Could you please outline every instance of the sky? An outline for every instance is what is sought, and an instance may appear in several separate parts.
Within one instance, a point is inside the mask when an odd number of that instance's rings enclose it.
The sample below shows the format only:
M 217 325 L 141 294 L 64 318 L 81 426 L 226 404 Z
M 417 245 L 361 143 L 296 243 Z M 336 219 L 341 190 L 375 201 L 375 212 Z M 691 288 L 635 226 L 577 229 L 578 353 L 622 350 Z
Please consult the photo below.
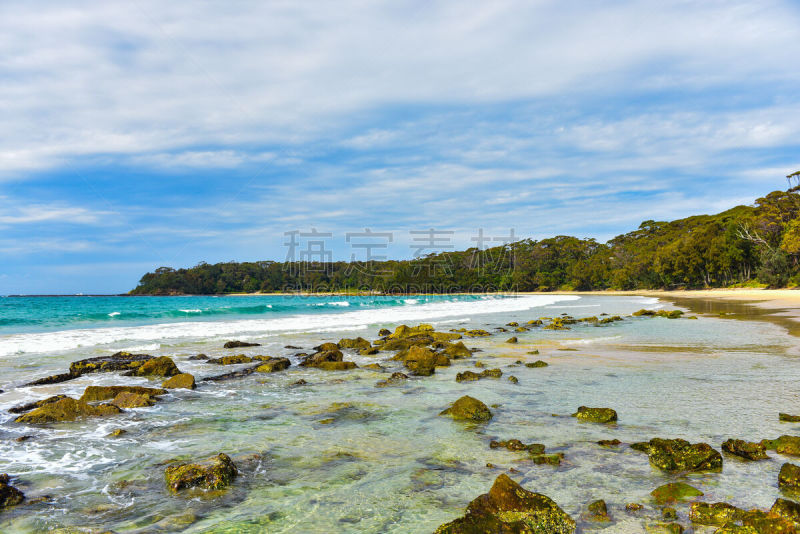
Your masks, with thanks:
M 144 0 L 81 2 L 6 0 L 0 4 L 0 294 L 120 293 L 134 288 L 142 274 L 161 266 L 188 267 L 201 262 L 283 260 L 320 246 L 335 260 L 399 258 L 443 250 L 503 242 L 510 236 L 539 239 L 564 234 L 605 240 L 638 227 L 641 222 L 718 212 L 786 187 L 785 176 L 800 167 L 800 2 L 767 0 L 641 1 L 547 0 L 468 2 L 462 0 L 169 2 Z M 381 238 L 353 235 L 369 229 Z

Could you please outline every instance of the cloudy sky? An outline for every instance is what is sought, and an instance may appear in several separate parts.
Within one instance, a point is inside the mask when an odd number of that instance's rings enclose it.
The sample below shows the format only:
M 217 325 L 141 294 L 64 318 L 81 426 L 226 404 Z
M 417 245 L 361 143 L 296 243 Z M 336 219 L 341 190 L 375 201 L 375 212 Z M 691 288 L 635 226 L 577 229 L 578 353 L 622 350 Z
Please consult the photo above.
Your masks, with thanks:
M 800 167 L 800 5 L 795 1 L 628 1 L 556 0 L 468 2 L 462 0 L 169 2 L 144 0 L 85 2 L 0 2 L 0 293 L 124 292 L 135 286 L 142 273 L 163 265 L 178 267 L 229 260 L 285 259 L 288 253 L 286 232 L 327 232 L 326 246 L 337 260 L 365 256 L 347 232 L 390 232 L 393 240 L 381 254 L 407 259 L 418 250 L 409 231 L 446 230 L 454 248 L 468 248 L 481 228 L 487 238 L 508 235 L 539 238 L 560 234 L 606 239 L 634 228 L 642 221 L 717 212 L 786 186 L 784 176 Z

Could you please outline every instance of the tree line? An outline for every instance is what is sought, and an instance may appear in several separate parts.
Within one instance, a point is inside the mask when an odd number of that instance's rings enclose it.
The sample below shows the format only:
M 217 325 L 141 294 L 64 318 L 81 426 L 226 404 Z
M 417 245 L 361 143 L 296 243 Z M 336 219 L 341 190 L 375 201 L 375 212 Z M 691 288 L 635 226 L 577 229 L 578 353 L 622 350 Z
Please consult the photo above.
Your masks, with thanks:
M 144 275 L 132 295 L 207 294 L 302 291 L 340 291 L 393 293 L 495 291 L 516 291 L 673 289 L 761 285 L 783 287 L 800 285 L 800 186 L 785 191 L 775 191 L 759 199 L 752 206 L 739 206 L 715 215 L 699 215 L 669 222 L 647 220 L 634 231 L 616 237 L 605 243 L 598 243 L 595 239 L 561 236 L 540 240 L 525 239 L 506 245 L 483 250 L 473 248 L 462 251 L 442 252 L 411 260 L 393 260 L 377 262 L 232 262 L 213 264 L 201 263 L 194 267 L 177 269 L 162 267 Z

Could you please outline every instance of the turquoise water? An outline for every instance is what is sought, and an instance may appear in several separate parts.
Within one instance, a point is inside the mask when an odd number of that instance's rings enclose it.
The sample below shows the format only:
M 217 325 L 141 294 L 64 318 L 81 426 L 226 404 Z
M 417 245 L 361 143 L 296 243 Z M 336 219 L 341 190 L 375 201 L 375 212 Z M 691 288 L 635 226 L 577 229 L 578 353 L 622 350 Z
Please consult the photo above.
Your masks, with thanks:
M 777 411 L 799 413 L 797 341 L 776 324 L 701 316 L 697 321 L 629 317 L 635 309 L 672 306 L 644 297 L 536 296 L 514 298 L 448 297 L 404 299 L 312 298 L 288 305 L 282 297 L 216 297 L 65 299 L 3 299 L 4 318 L 38 315 L 39 325 L 4 326 L 0 343 L 0 472 L 7 472 L 30 499 L 49 498 L 0 512 L 0 531 L 28 533 L 66 526 L 107 528 L 119 532 L 206 532 L 391 533 L 428 532 L 461 514 L 469 500 L 487 491 L 495 477 L 506 471 L 526 488 L 548 495 L 577 520 L 590 500 L 605 498 L 615 522 L 603 532 L 640 533 L 660 515 L 648 495 L 658 485 L 681 478 L 703 490 L 708 501 L 724 500 L 741 507 L 769 507 L 778 496 L 777 473 L 785 458 L 772 452 L 769 461 L 748 464 L 726 456 L 722 473 L 670 477 L 650 467 L 646 456 L 624 447 L 604 450 L 594 442 L 614 437 L 628 443 L 658 436 L 708 442 L 716 448 L 729 437 L 753 440 L 800 433 L 800 425 L 777 422 Z M 375 383 L 400 367 L 383 352 L 376 357 L 345 354 L 360 366 L 378 362 L 384 371 L 361 369 L 338 373 L 292 366 L 285 372 L 201 385 L 196 391 L 173 391 L 154 407 L 129 410 L 118 416 L 38 427 L 14 424 L 7 407 L 59 393 L 79 396 L 88 384 L 158 386 L 158 381 L 103 373 L 52 386 L 20 387 L 27 380 L 64 371 L 72 361 L 128 348 L 172 357 L 181 369 L 200 378 L 232 370 L 188 359 L 193 354 L 223 355 L 222 343 L 229 339 L 252 340 L 263 345 L 235 352 L 294 357 L 287 345 L 303 347 L 359 335 L 375 340 L 379 328 L 429 321 L 440 331 L 461 327 L 493 329 L 506 323 L 568 313 L 580 317 L 605 313 L 627 315 L 624 321 L 604 327 L 577 325 L 568 331 L 533 330 L 518 334 L 519 344 L 506 344 L 511 332 L 464 341 L 483 352 L 396 387 L 376 388 Z M 173 496 L 164 487 L 163 466 L 177 459 L 203 458 L 219 452 L 229 453 L 243 473 L 228 491 L 206 496 Z M 521 454 L 489 449 L 488 441 L 499 438 L 544 443 L 549 451 L 565 453 L 561 467 L 537 466 Z M 464 393 L 493 406 L 494 418 L 485 425 L 464 425 L 437 415 Z M 617 426 L 581 424 L 568 415 L 581 405 L 613 407 L 620 413 Z M 455 373 L 474 368 L 476 359 L 503 370 L 503 379 L 455 383 Z M 206 310 L 214 318 L 161 315 L 181 310 Z M 642 502 L 647 508 L 637 517 L 623 511 L 627 502 Z M 261 312 L 211 313 L 218 309 L 270 306 Z M 514 364 L 518 360 L 546 360 L 550 367 L 534 369 Z M 680 522 L 688 526 L 686 505 L 678 507 Z M 121 438 L 106 437 L 116 427 L 129 431 Z M 9 310 L 13 302 L 39 310 Z M 13 440 L 22 434 L 33 436 L 22 444 Z M 505 380 L 510 373 L 519 378 L 517 386 Z M 76 319 L 79 310 L 97 317 Z M 301 378 L 308 386 L 290 386 Z M 120 319 L 102 317 L 118 311 Z

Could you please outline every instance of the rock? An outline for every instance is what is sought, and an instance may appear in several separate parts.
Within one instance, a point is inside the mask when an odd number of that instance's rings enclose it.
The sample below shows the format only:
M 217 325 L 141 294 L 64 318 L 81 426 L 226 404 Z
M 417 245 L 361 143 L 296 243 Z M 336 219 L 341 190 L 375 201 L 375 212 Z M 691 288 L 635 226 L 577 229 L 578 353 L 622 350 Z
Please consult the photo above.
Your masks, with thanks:
M 325 370 L 349 370 L 357 367 L 356 363 L 343 360 L 343 354 L 338 349 L 319 352 L 306 357 L 299 365 L 305 367 L 313 367 Z
M 428 324 L 421 324 L 415 327 L 409 327 L 405 325 L 401 325 L 396 328 L 394 333 L 389 335 L 390 338 L 406 338 L 415 336 L 428 334 L 434 331 L 434 328 Z
M 506 326 L 515 327 L 519 326 L 519 323 L 517 322 L 512 322 L 514 321 L 507 323 Z
M 383 328 L 379 330 L 378 335 L 380 337 L 385 337 L 390 335 L 391 333 L 391 331 L 385 328 Z
M 442 353 L 446 355 L 451 359 L 464 359 L 472 357 L 472 352 L 465 346 L 463 342 L 460 341 L 456 343 L 449 343 L 443 348 Z
M 484 368 L 485 366 L 483 362 L 479 360 L 475 362 L 474 365 L 477 368 Z
M 576 413 L 572 414 L 572 417 L 576 417 L 579 421 L 597 423 L 611 423 L 617 421 L 617 414 L 615 410 L 608 408 L 592 408 L 584 406 L 578 408 Z
M 564 453 L 557 453 L 553 454 L 546 454 L 532 455 L 531 459 L 535 465 L 546 465 L 559 466 L 564 457 Z
M 377 347 L 370 347 L 360 350 L 359 353 L 361 355 L 365 355 L 365 356 L 378 354 L 379 352 L 379 348 Z
M 468 337 L 481 337 L 490 336 L 491 334 L 485 330 L 479 329 L 475 329 L 471 330 L 468 330 L 463 333 Z
M 18 443 L 22 443 L 28 441 L 28 440 L 33 439 L 34 436 L 30 435 L 23 435 L 16 438 L 14 438 L 14 441 Z
M 625 508 L 627 512 L 631 513 L 635 513 L 642 510 L 645 507 L 641 504 L 637 503 L 633 502 L 635 503 L 630 503 L 626 504 Z
M 515 336 L 506 340 L 506 343 L 513 344 L 519 343 L 518 342 L 518 338 Z
M 497 368 L 493 368 L 495 369 L 485 369 L 485 370 L 481 372 L 481 376 L 485 378 L 498 378 L 502 377 L 502 373 L 501 369 Z
M 243 354 L 238 355 L 224 356 L 223 357 L 206 360 L 210 364 L 221 365 L 231 365 L 248 363 L 252 363 L 254 359 Z
M 381 371 L 385 368 L 384 367 L 377 363 L 373 363 L 365 365 L 361 368 L 377 371 Z
M 56 395 L 37 401 L 13 407 L 7 410 L 9 413 L 16 414 L 24 413 L 48 404 L 56 402 L 67 397 L 66 395 Z
M 204 382 L 209 382 L 222 381 L 239 378 L 245 377 L 250 375 L 254 373 L 255 371 L 261 364 L 254 366 L 215 376 L 203 378 L 201 381 Z
M 539 355 L 540 353 L 538 349 L 537 349 L 530 351 L 526 352 L 526 354 L 531 355 Z
M 391 385 L 398 384 L 406 380 L 408 380 L 408 376 L 401 372 L 395 372 L 387 379 L 376 383 L 375 387 L 385 387 Z
M 567 330 L 571 329 L 565 324 L 569 324 L 563 319 L 559 318 L 553 318 L 551 323 L 544 327 L 545 330 Z
M 119 428 L 114 430 L 106 436 L 110 438 L 119 437 L 127 433 L 127 431 Z
M 450 366 L 451 364 L 450 359 L 445 355 L 441 353 L 435 353 L 435 366 L 438 367 L 443 367 Z
M 693 444 L 681 439 L 667 439 L 655 438 L 646 444 L 634 444 L 630 447 L 648 452 L 651 465 L 668 472 L 689 472 L 716 471 L 722 468 L 723 462 L 721 454 L 706 443 Z
M 290 385 L 293 386 L 299 386 L 306 385 L 309 383 L 303 379 L 301 379 L 294 382 Z
M 260 365 L 255 368 L 256 372 L 263 373 L 268 373 L 279 372 L 287 369 L 290 367 L 291 363 L 289 359 L 284 357 L 273 357 L 267 360 L 266 360 Z
M 480 379 L 481 375 L 472 371 L 466 371 L 459 373 L 457 373 L 456 377 L 456 381 L 459 382 L 472 381 L 476 381 Z
M 333 371 L 343 371 L 350 370 L 354 369 L 358 367 L 354 362 L 346 361 L 340 361 L 338 362 L 322 362 L 314 367 L 324 370 Z
M 165 389 L 143 387 L 139 386 L 87 386 L 79 401 L 88 403 L 113 399 L 121 393 L 125 392 L 135 394 L 151 397 L 156 397 L 168 393 Z
M 345 338 L 340 340 L 337 345 L 337 349 L 349 349 L 360 350 L 367 349 L 371 348 L 371 343 L 367 340 L 361 337 L 354 338 L 356 339 L 351 339 Z
M 206 355 L 201 353 L 190 357 L 189 356 L 188 360 L 195 361 L 200 361 L 207 360 L 210 358 Z
M 189 488 L 199 488 L 209 490 L 217 490 L 229 486 L 238 474 L 237 469 L 230 457 L 223 453 L 200 463 L 184 464 L 169 466 L 165 469 L 165 477 L 168 488 L 174 492 Z
M 743 510 L 726 503 L 714 503 L 696 502 L 691 504 L 690 515 L 690 520 L 695 523 L 706 525 L 722 526 L 729 522 L 737 520 L 741 517 Z
M 440 415 L 446 415 L 450 416 L 454 419 L 460 420 L 483 421 L 487 421 L 491 419 L 493 415 L 487 406 L 482 402 L 470 396 L 463 396 L 453 403 L 453 405 L 440 413 Z
M 223 348 L 228 349 L 237 348 L 250 347 L 261 346 L 257 343 L 241 342 L 243 341 L 233 340 L 235 341 L 229 341 L 224 344 Z
M 796 528 L 793 522 L 776 514 L 769 513 L 756 509 L 744 511 L 741 514 L 742 527 L 749 527 L 758 533 L 781 534 L 796 534 Z
M 64 373 L 60 374 L 53 375 L 39 379 L 33 381 L 22 385 L 24 387 L 43 385 L 47 385 L 64 382 L 78 378 L 79 375 L 70 373 Z
M 747 442 L 747 441 L 735 439 L 727 439 L 721 446 L 722 450 L 730 454 L 732 454 L 745 459 L 755 461 L 769 458 L 765 451 L 765 446 L 760 443 Z
M 514 384 L 518 384 L 519 381 L 517 377 L 513 375 L 511 375 L 508 377 L 508 381 Z
M 587 511 L 583 516 L 583 519 L 594 522 L 610 522 L 611 518 L 608 513 L 606 502 L 601 499 L 599 500 L 595 500 L 588 504 Z
M 20 504 L 24 501 L 25 497 L 23 493 L 9 484 L 10 480 L 8 474 L 0 474 L 0 510 Z
M 133 376 L 158 377 L 169 377 L 177 375 L 181 373 L 172 359 L 165 356 L 164 356 L 148 360 L 134 370 L 126 374 Z
M 529 368 L 537 368 L 546 367 L 549 365 L 545 362 L 540 360 L 536 360 L 538 361 L 526 363 L 525 366 Z
M 67 421 L 73 421 L 83 417 L 113 415 L 122 412 L 118 407 L 110 404 L 102 404 L 98 406 L 94 406 L 82 401 L 67 397 L 56 402 L 47 404 L 20 416 L 15 419 L 16 423 L 39 424 Z
M 469 504 L 463 517 L 441 526 L 436 530 L 436 534 L 479 534 L 483 533 L 522 534 L 572 534 L 576 527 L 576 522 L 551 499 L 544 495 L 527 491 L 503 473 L 496 480 L 488 493 L 480 496 Z
M 771 515 L 780 517 L 793 523 L 797 526 L 800 526 L 800 505 L 796 502 L 782 498 L 778 498 L 773 505 L 770 510 Z
M 154 405 L 155 401 L 150 396 L 127 392 L 120 392 L 110 403 L 120 408 L 131 408 L 148 407 Z
M 800 415 L 792 415 L 784 413 L 779 413 L 779 421 L 784 422 L 800 422 Z
M 195 377 L 188 373 L 182 373 L 169 378 L 162 383 L 162 387 L 168 389 L 195 389 L 196 387 Z
M 666 507 L 662 509 L 662 519 L 670 521 L 676 520 L 678 517 L 677 512 L 674 508 L 670 507 Z
M 695 497 L 704 496 L 703 492 L 687 484 L 680 482 L 670 483 L 660 486 L 651 492 L 651 495 L 657 504 L 663 504 L 672 503 Z
M 104 356 L 86 359 L 73 362 L 70 366 L 70 374 L 77 376 L 89 373 L 104 372 L 127 371 L 138 368 L 146 362 L 155 359 L 151 356 L 146 354 L 133 354 L 124 352 L 118 352 L 110 356 Z
M 525 451 L 537 455 L 545 453 L 545 446 L 542 444 L 534 443 L 526 445 L 517 439 L 513 439 L 505 441 L 490 441 L 490 448 L 494 449 L 499 448 L 505 448 L 511 451 Z
M 420 376 L 429 376 L 434 373 L 437 360 L 436 354 L 429 349 L 419 346 L 412 346 L 404 360 L 405 367 L 410 370 L 413 375 Z
M 621 444 L 620 440 L 616 439 L 613 439 L 609 440 L 599 440 L 597 443 L 602 446 L 607 447 L 615 447 L 620 445 Z
M 779 471 L 778 484 L 781 489 L 794 490 L 800 490 L 800 466 L 789 463 L 784 463 Z
M 787 455 L 800 456 L 800 437 L 796 436 L 783 435 L 774 440 L 762 440 L 761 443 L 768 450 L 774 450 L 778 453 Z

